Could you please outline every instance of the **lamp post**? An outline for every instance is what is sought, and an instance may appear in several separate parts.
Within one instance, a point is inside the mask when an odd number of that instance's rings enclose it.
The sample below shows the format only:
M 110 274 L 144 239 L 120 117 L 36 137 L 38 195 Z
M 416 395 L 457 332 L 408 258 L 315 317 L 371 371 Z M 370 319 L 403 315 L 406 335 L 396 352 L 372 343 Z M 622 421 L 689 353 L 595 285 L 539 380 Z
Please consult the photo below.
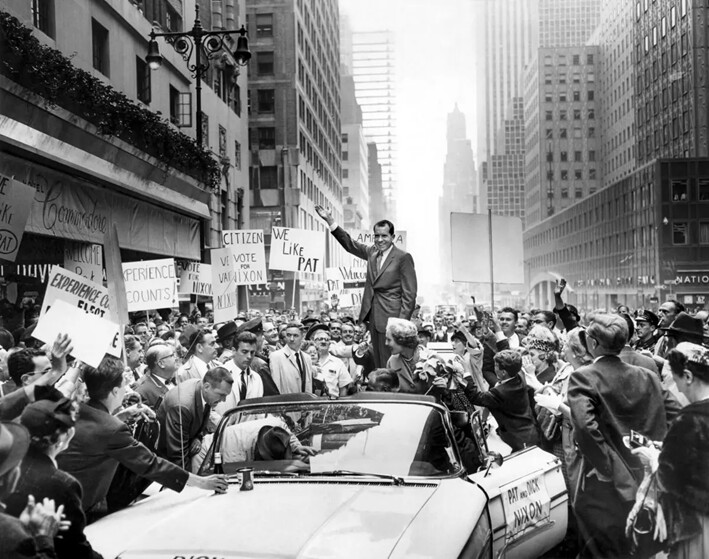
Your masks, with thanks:
M 196 142 L 202 147 L 202 122 L 201 99 L 202 79 L 216 53 L 227 47 L 226 37 L 235 34 L 239 34 L 236 47 L 232 54 L 237 66 L 244 67 L 252 56 L 248 48 L 247 32 L 243 25 L 239 30 L 204 30 L 199 15 L 199 2 L 195 7 L 196 14 L 193 27 L 190 31 L 180 32 L 157 32 L 153 29 L 150 34 L 150 40 L 146 61 L 152 70 L 158 69 L 162 63 L 162 57 L 159 52 L 157 37 L 164 37 L 184 59 L 192 76 L 196 81 Z M 193 52 L 195 56 L 194 63 L 190 62 Z

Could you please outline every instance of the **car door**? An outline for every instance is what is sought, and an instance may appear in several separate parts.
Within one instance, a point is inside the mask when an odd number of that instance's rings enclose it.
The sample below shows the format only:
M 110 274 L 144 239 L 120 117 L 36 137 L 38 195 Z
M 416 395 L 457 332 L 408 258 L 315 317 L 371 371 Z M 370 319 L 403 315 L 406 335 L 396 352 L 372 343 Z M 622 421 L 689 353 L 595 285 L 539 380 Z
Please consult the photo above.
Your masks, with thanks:
M 559 459 L 535 446 L 512 454 L 505 458 L 501 466 L 470 475 L 469 479 L 482 487 L 489 496 L 488 507 L 493 538 L 493 557 L 520 558 L 538 557 L 562 541 L 567 530 L 567 505 L 568 497 Z

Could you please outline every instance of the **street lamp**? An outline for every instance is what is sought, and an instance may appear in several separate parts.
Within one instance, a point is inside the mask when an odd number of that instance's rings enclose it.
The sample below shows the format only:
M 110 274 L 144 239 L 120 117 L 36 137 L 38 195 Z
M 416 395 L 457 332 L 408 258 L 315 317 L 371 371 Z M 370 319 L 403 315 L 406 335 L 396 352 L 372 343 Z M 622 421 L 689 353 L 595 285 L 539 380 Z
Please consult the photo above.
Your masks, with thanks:
M 246 66 L 251 56 L 248 46 L 247 32 L 243 25 L 239 30 L 204 30 L 199 15 L 199 3 L 195 7 L 195 21 L 191 31 L 181 32 L 156 32 L 154 28 L 150 34 L 150 39 L 146 61 L 152 70 L 158 69 L 162 63 L 162 57 L 159 52 L 157 37 L 165 37 L 177 53 L 181 55 L 188 65 L 188 69 L 196 82 L 196 138 L 198 145 L 202 146 L 202 128 L 201 89 L 202 79 L 216 53 L 228 47 L 225 41 L 226 36 L 239 33 L 236 48 L 232 54 L 238 67 Z M 190 62 L 193 52 L 195 56 L 194 65 Z

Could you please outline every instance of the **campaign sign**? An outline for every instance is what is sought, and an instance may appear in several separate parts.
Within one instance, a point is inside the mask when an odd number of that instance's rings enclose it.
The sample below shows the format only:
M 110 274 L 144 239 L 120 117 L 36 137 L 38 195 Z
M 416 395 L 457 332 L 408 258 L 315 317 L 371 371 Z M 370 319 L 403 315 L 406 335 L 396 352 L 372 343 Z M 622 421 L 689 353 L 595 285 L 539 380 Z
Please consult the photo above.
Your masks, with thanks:
M 193 261 L 183 261 L 178 263 L 178 268 L 180 271 L 180 278 L 178 295 L 201 295 L 207 297 L 212 297 L 213 293 L 212 288 L 212 269 L 211 265 Z
M 231 248 L 211 249 L 213 298 L 213 310 L 215 323 L 223 322 L 231 320 L 235 317 L 238 311 L 237 306 L 238 301 L 232 250 Z
M 326 269 L 326 289 L 332 305 L 336 303 L 341 308 L 355 306 L 361 304 L 363 288 L 366 278 L 366 268 L 331 267 Z
M 106 353 L 115 354 L 115 350 L 120 347 L 121 343 L 119 338 L 118 325 L 95 314 L 87 314 L 81 309 L 63 300 L 55 300 L 45 314 L 40 317 L 32 336 L 48 344 L 52 344 L 59 334 L 65 334 L 70 337 L 73 348 L 71 354 L 76 358 L 93 367 L 98 367 L 101 361 Z
M 234 280 L 236 285 L 254 285 L 267 282 L 264 234 L 262 230 L 227 230 L 222 232 L 222 247 L 231 249 L 234 268 Z
M 14 262 L 16 258 L 27 221 L 35 192 L 34 188 L 4 176 L 0 176 L 0 258 Z
M 122 265 L 128 309 L 129 312 L 177 307 L 177 297 L 177 289 L 175 265 L 174 259 L 160 259 L 126 263 Z
M 352 230 L 347 230 L 353 240 L 366 245 L 374 245 L 374 235 L 373 230 L 363 230 L 356 229 Z M 401 250 L 406 251 L 407 243 L 407 231 L 396 231 L 393 240 L 394 245 Z M 349 264 L 351 268 L 367 268 L 367 260 L 352 256 L 351 260 Z
M 103 247 L 99 244 L 86 243 L 66 240 L 64 251 L 64 268 L 97 283 L 102 282 L 103 278 Z
M 500 486 L 504 514 L 507 526 L 506 531 L 506 539 L 508 543 L 517 539 L 549 522 L 550 516 L 550 498 L 545 483 L 544 472 L 540 471 L 506 485 Z
M 273 227 L 272 232 L 269 266 L 270 270 L 277 270 L 307 273 L 323 274 L 324 268 L 325 246 L 326 242 L 324 232 L 289 228 Z

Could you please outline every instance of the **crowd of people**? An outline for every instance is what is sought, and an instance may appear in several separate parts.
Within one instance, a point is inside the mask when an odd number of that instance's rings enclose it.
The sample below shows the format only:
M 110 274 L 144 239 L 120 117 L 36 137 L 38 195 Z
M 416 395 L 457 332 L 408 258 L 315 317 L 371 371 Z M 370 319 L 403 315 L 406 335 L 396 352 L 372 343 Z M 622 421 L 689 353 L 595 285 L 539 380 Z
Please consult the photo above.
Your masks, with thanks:
M 334 400 L 365 390 L 432 395 L 452 410 L 491 416 L 500 438 L 514 451 L 536 444 L 560 458 L 571 502 L 571 524 L 582 556 L 609 557 L 646 556 L 664 546 L 675 557 L 706 557 L 709 526 L 709 356 L 706 313 L 688 314 L 678 301 L 663 302 L 657 314 L 647 309 L 632 311 L 626 307 L 581 316 L 575 307 L 564 303 L 560 283 L 553 309 L 520 310 L 508 307 L 471 316 L 448 314 L 421 316 L 416 308 L 410 320 L 390 316 L 384 332 L 386 352 L 372 340 L 372 331 L 345 314 L 241 313 L 232 321 L 214 325 L 210 314 L 143 313 L 124 333 L 125 360 L 106 356 L 96 369 L 71 359 L 72 341 L 63 335 L 47 346 L 32 337 L 32 328 L 13 334 L 0 328 L 3 382 L 0 388 L 0 500 L 6 509 L 0 515 L 0 557 L 99 557 L 83 534 L 86 524 L 131 503 L 152 481 L 178 492 L 187 484 L 218 493 L 228 489 L 224 475 L 197 475 L 220 417 L 243 400 L 278 394 L 307 393 Z M 639 525 L 649 508 L 654 522 L 651 531 L 657 545 L 647 547 Z M 451 344 L 452 354 L 438 354 L 437 343 Z M 303 452 L 286 432 L 283 444 Z

